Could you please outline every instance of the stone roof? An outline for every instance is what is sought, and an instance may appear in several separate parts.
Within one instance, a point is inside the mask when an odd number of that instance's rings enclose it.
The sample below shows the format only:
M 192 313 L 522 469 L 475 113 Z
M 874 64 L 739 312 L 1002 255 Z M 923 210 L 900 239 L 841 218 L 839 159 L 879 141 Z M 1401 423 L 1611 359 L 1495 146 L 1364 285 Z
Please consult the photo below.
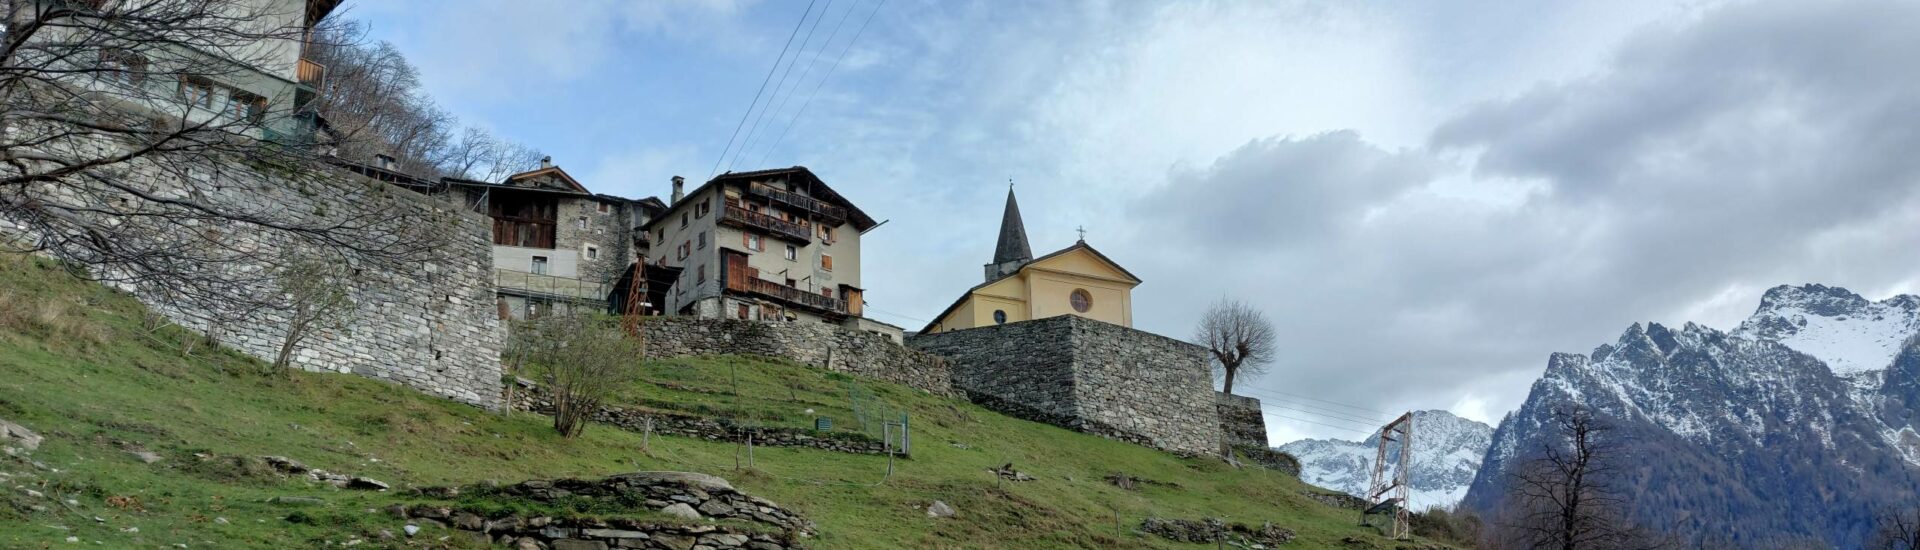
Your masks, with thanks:
M 1031 250 L 1022 219 L 1013 190 L 1010 186 L 992 264 L 1000 264 L 1017 261 L 1028 261 L 1033 259 Z

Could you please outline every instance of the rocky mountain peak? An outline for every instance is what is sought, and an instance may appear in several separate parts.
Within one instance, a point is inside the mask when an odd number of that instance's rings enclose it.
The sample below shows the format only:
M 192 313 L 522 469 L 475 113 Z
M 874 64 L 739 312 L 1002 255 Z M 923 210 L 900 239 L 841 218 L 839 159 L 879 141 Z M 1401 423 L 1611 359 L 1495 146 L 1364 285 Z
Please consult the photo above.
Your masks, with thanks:
M 1900 295 L 1875 303 L 1843 288 L 1809 284 L 1798 286 L 1778 286 L 1767 291 L 1755 313 L 1733 332 L 1736 337 L 1776 341 L 1821 360 L 1836 374 L 1846 376 L 1861 372 L 1882 370 L 1889 366 L 1907 338 L 1920 330 L 1920 297 Z
M 1491 442 L 1493 428 L 1485 424 L 1458 416 L 1443 410 L 1414 411 L 1413 463 L 1410 479 L 1414 507 L 1423 509 L 1428 506 L 1452 506 L 1464 496 Z M 1301 479 L 1316 485 L 1358 496 L 1363 494 L 1371 480 L 1372 464 L 1378 446 L 1378 434 L 1363 441 L 1336 440 L 1332 439 L 1294 441 L 1277 448 L 1296 457 L 1302 465 Z

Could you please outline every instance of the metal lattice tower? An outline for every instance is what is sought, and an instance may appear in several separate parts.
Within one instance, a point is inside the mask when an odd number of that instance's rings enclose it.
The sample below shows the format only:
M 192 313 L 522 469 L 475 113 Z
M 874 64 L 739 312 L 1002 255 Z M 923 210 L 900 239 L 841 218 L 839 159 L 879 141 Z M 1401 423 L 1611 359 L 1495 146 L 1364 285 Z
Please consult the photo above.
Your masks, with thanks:
M 1413 415 L 1409 412 L 1381 427 L 1379 441 L 1369 490 L 1367 494 L 1368 507 L 1362 514 L 1362 523 L 1365 524 L 1368 516 L 1392 512 L 1394 517 L 1392 525 L 1386 534 L 1394 539 L 1407 539 L 1411 536 L 1409 503 L 1410 491 L 1409 480 L 1411 461 L 1411 447 L 1413 435 Z M 1399 444 L 1395 461 L 1396 465 L 1390 479 L 1387 472 L 1390 445 Z

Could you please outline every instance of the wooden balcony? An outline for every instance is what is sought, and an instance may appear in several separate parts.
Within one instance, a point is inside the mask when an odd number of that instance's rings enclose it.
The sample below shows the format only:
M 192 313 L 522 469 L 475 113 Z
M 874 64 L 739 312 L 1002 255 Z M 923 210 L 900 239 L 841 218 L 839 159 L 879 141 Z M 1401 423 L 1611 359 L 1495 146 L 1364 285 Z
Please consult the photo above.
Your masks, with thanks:
M 829 222 L 832 226 L 845 222 L 847 213 L 845 208 L 799 194 L 781 190 L 763 184 L 755 183 L 749 186 L 747 191 L 749 195 L 766 199 L 805 212 L 814 218 Z
M 775 299 L 787 304 L 828 313 L 843 315 L 848 314 L 847 301 L 825 296 L 751 276 L 747 276 L 743 273 L 736 277 L 734 273 L 730 273 L 725 287 L 729 290 L 762 296 Z
M 724 208 L 720 222 L 759 230 L 777 237 L 802 243 L 810 242 L 811 237 L 810 226 L 804 222 L 788 222 L 763 213 L 749 211 L 741 207 L 729 205 Z
M 303 58 L 298 61 L 296 70 L 297 81 L 302 85 L 318 90 L 323 84 L 326 70 L 325 66 Z

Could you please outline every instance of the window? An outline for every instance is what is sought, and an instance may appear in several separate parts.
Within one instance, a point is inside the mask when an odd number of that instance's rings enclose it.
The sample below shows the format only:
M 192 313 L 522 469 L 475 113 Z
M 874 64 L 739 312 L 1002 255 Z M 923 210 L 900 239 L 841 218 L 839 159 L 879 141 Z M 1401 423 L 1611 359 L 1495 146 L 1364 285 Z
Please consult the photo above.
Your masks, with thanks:
M 833 257 L 828 254 L 821 254 L 821 269 L 825 271 L 833 271 Z
M 543 256 L 532 256 L 530 271 L 535 274 L 543 275 L 548 274 L 548 258 Z
M 259 122 L 263 118 L 267 108 L 267 101 L 264 97 L 238 90 L 231 90 L 228 95 L 225 111 L 235 119 Z
M 993 319 L 996 324 L 1005 324 L 1007 321 L 1007 313 L 1003 310 L 997 310 L 993 312 Z
M 588 227 L 588 218 L 583 216 L 577 218 L 576 223 L 578 229 L 582 230 L 586 230 Z
M 181 79 L 178 92 L 181 99 L 190 106 L 196 106 L 212 110 L 213 105 L 215 85 L 210 80 L 200 77 L 188 76 Z
M 704 200 L 703 201 L 695 205 L 695 210 L 694 217 L 701 218 L 710 213 L 711 207 L 711 203 Z
M 599 248 L 594 245 L 586 245 L 584 255 L 589 260 L 597 260 L 599 257 Z
M 105 71 L 104 78 L 110 82 L 114 82 L 127 86 L 136 86 L 143 81 L 148 68 L 147 59 L 139 54 L 124 50 L 116 49 L 105 49 L 100 52 L 99 67 Z
M 697 248 L 702 249 L 706 248 L 707 244 L 707 233 L 703 231 L 697 234 Z
M 834 242 L 833 233 L 833 229 L 823 223 L 818 226 L 821 240 L 825 243 L 830 244 Z
M 738 319 L 745 320 L 749 319 L 750 313 L 750 306 L 747 304 L 739 304 L 737 307 L 737 315 Z
M 609 213 L 609 204 L 602 202 L 597 204 L 597 211 L 600 213 Z
M 707 279 L 705 265 L 704 263 L 696 267 L 696 284 L 703 284 Z
M 1082 313 L 1086 313 L 1091 309 L 1092 303 L 1092 298 L 1089 292 L 1083 289 L 1075 289 L 1070 295 L 1070 304 L 1075 311 Z
M 748 250 L 755 251 L 764 251 L 764 245 L 761 236 L 753 233 L 743 233 L 743 244 Z
M 677 260 L 685 260 L 690 254 L 691 249 L 690 247 L 690 243 L 682 241 L 684 242 L 677 248 Z
M 822 288 L 821 291 L 822 296 L 830 299 L 834 296 L 832 288 L 828 287 L 829 288 Z
M 790 278 L 785 279 L 785 286 L 792 288 L 797 288 L 797 280 Z
M 792 245 L 786 245 L 784 255 L 785 259 L 790 261 L 797 260 L 797 248 Z
M 680 227 L 683 228 L 687 227 L 689 223 L 688 213 L 683 213 L 682 217 L 680 221 Z

